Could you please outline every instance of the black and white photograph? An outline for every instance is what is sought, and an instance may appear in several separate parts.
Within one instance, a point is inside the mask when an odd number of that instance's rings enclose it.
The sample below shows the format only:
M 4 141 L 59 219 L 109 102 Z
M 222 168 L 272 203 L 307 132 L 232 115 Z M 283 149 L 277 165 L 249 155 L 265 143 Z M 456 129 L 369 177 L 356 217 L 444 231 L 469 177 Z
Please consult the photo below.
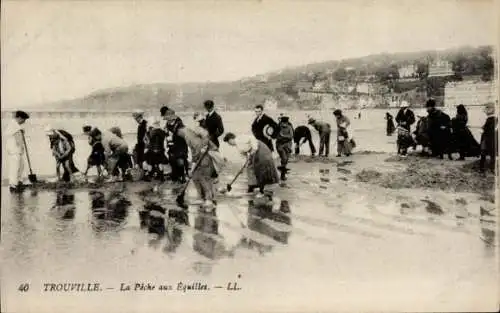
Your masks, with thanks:
M 229 0 L 201 1 L 123 0 L 85 1 L 53 0 L 41 1 L 1 0 L 1 238 L 0 311 L 5 313 L 118 312 L 484 312 L 500 310 L 498 202 L 498 147 L 500 8 L 499 0 Z

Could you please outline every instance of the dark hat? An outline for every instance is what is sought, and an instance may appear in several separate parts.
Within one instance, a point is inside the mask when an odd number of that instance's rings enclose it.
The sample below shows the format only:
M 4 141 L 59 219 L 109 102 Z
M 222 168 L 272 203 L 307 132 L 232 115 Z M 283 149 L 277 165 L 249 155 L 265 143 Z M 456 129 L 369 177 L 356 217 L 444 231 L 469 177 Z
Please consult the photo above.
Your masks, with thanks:
M 29 114 L 24 111 L 21 111 L 19 110 L 15 112 L 15 118 L 28 119 L 30 118 Z
M 88 125 L 86 125 L 82 127 L 84 133 L 89 132 L 92 130 L 92 127 Z
M 343 112 L 339 109 L 335 109 L 337 110 L 334 110 L 333 114 L 336 115 L 341 115 L 342 113 Z
M 282 122 L 289 122 L 289 117 L 287 116 L 282 116 L 278 119 Z
M 204 101 L 204 107 L 208 109 L 210 109 L 214 108 L 214 102 L 211 100 L 208 100 Z
M 235 134 L 230 132 L 229 132 L 224 136 L 223 141 L 226 142 L 227 142 L 232 139 L 236 138 Z
M 426 108 L 434 108 L 436 105 L 436 103 L 434 99 L 431 99 L 427 100 L 426 104 Z
M 315 119 L 313 118 L 309 118 L 308 120 L 308 124 L 313 124 L 315 121 Z
M 101 135 L 101 131 L 99 129 L 95 128 L 94 128 L 90 131 L 89 136 L 94 137 L 99 136 L 97 135 Z
M 166 106 L 162 106 L 160 110 L 161 117 L 162 116 L 164 116 L 168 114 L 166 113 L 170 113 L 167 115 L 171 115 L 173 113 L 174 113 L 176 112 L 172 110 Z

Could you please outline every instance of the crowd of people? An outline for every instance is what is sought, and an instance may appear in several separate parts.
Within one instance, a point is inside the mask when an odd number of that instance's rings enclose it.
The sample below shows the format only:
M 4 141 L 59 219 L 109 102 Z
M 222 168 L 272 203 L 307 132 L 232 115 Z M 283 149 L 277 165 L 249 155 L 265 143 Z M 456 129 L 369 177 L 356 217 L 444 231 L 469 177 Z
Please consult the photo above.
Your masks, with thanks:
M 107 182 L 120 181 L 129 178 L 135 169 L 141 173 L 141 179 L 148 181 L 155 179 L 162 181 L 168 179 L 183 184 L 189 175 L 199 195 L 207 206 L 213 205 L 220 171 L 224 168 L 227 161 L 220 152 L 220 138 L 224 133 L 223 142 L 237 149 L 244 158 L 248 181 L 248 193 L 257 190 L 263 195 L 267 186 L 276 184 L 287 179 L 288 165 L 292 153 L 299 154 L 303 144 L 308 143 L 311 156 L 315 156 L 317 150 L 312 139 L 311 129 L 318 131 L 319 143 L 318 156 L 329 157 L 332 127 L 328 122 L 309 117 L 306 125 L 294 127 L 288 116 L 281 114 L 276 121 L 264 112 L 263 105 L 255 106 L 255 118 L 250 127 L 252 135 L 237 135 L 225 130 L 222 117 L 216 112 L 214 101 L 208 100 L 203 103 L 206 114 L 194 113 L 194 126 L 188 127 L 174 110 L 164 105 L 160 110 L 160 117 L 146 120 L 144 111 L 135 111 L 132 116 L 137 123 L 137 138 L 131 154 L 120 129 L 116 127 L 106 130 L 90 125 L 83 125 L 83 131 L 91 148 L 86 169 L 82 174 L 76 166 L 73 159 L 76 149 L 73 137 L 66 130 L 47 127 L 46 132 L 56 164 L 57 178 L 65 182 L 85 180 L 90 168 L 97 167 L 98 178 L 106 177 Z M 461 160 L 473 156 L 481 156 L 481 169 L 485 170 L 485 159 L 489 156 L 495 165 L 497 141 L 496 132 L 497 123 L 493 105 L 486 105 L 487 118 L 479 144 L 467 128 L 467 111 L 463 105 L 457 106 L 457 115 L 453 119 L 437 108 L 434 99 L 426 102 L 428 115 L 416 121 L 415 115 L 407 102 L 403 102 L 394 122 L 392 116 L 387 112 L 387 135 L 392 135 L 396 129 L 398 133 L 397 146 L 398 154 L 406 155 L 410 147 L 423 146 L 423 152 L 442 159 L 446 153 L 451 160 L 453 152 L 458 152 Z M 26 145 L 23 126 L 29 115 L 19 110 L 14 117 L 15 121 L 8 129 L 9 182 L 11 192 L 23 190 L 22 177 Z M 337 157 L 350 156 L 355 145 L 350 119 L 338 108 L 333 113 L 337 128 Z M 279 165 L 274 164 L 273 151 L 279 155 Z M 412 125 L 417 122 L 416 129 L 412 133 Z M 167 164 L 171 171 L 166 173 Z
M 468 113 L 466 107 L 461 104 L 456 107 L 456 115 L 452 118 L 441 110 L 437 108 L 435 100 L 429 99 L 426 103 L 427 116 L 421 116 L 416 120 L 414 112 L 410 109 L 408 101 L 403 101 L 395 119 L 388 111 L 386 115 L 386 133 L 389 137 L 397 130 L 397 153 L 403 156 L 407 155 L 408 150 L 411 146 L 415 150 L 418 145 L 422 146 L 422 155 L 444 159 L 445 153 L 451 161 L 455 152 L 459 154 L 458 160 L 464 160 L 468 157 L 480 157 L 480 169 L 483 173 L 486 169 L 486 158 L 490 158 L 490 168 L 494 170 L 498 145 L 497 130 L 497 122 L 494 103 L 485 104 L 486 121 L 482 129 L 483 131 L 479 142 L 475 139 L 468 126 Z M 412 133 L 412 126 L 416 122 L 416 128 Z

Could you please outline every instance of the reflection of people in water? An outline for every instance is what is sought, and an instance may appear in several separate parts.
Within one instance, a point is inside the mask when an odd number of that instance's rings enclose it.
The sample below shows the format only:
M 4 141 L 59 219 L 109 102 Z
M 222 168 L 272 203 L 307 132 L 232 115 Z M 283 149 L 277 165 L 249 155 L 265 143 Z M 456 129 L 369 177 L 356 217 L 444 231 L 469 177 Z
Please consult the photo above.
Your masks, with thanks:
M 103 192 L 94 190 L 89 192 L 91 200 L 91 206 L 93 218 L 92 223 L 93 229 L 97 232 L 101 232 L 118 228 L 124 222 L 128 212 L 128 208 L 132 203 L 124 197 L 122 191 L 118 190 L 112 191 L 106 196 Z
M 271 238 L 283 244 L 287 244 L 290 233 L 286 228 L 280 227 L 281 225 L 291 225 L 291 219 L 288 214 L 290 211 L 290 206 L 288 200 L 281 200 L 280 202 L 279 209 L 274 207 L 274 202 L 270 196 L 266 196 L 264 197 L 256 197 L 248 201 L 248 228 Z M 261 243 L 251 239 L 243 238 L 239 245 L 249 248 L 256 248 L 261 253 L 271 251 L 271 246 Z
M 193 236 L 193 249 L 200 254 L 210 259 L 217 259 L 227 254 L 222 238 L 219 234 L 219 222 L 216 214 L 216 210 L 214 210 L 206 213 L 202 212 L 198 213 L 195 219 L 195 226 L 196 232 Z
M 75 198 L 74 193 L 69 190 L 64 189 L 56 191 L 56 204 L 52 207 L 58 211 L 58 215 L 63 219 L 73 219 L 75 215 Z
M 181 243 L 183 233 L 180 225 L 187 225 L 189 224 L 187 212 L 173 208 L 167 208 L 154 201 L 147 201 L 144 206 L 144 210 L 140 211 L 139 212 L 141 227 L 147 227 L 148 233 L 157 235 L 157 239 L 150 243 L 154 243 L 166 237 L 168 238 L 164 251 L 167 252 L 174 252 Z

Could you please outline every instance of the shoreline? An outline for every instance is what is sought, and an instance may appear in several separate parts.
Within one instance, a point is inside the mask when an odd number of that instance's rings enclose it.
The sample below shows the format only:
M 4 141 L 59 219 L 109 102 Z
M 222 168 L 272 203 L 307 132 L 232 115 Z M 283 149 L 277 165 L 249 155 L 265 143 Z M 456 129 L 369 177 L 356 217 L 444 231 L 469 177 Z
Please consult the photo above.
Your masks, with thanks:
M 495 194 L 495 174 L 490 172 L 482 174 L 477 171 L 478 159 L 472 159 L 461 161 L 454 161 L 426 158 L 410 154 L 406 157 L 397 156 L 393 153 L 370 151 L 358 151 L 349 157 L 332 157 L 324 158 L 301 155 L 297 157 L 292 156 L 289 166 L 293 172 L 300 174 L 305 173 L 311 174 L 311 166 L 326 166 L 331 165 L 340 174 L 338 178 L 345 181 L 345 184 L 363 184 L 374 185 L 386 189 L 394 190 L 405 189 L 413 189 L 422 191 L 429 190 L 447 192 L 465 192 L 479 195 L 494 202 Z M 27 187 L 27 189 L 35 190 L 86 189 L 104 188 L 118 183 L 105 184 L 99 183 L 75 183 L 41 182 Z M 134 189 L 138 186 L 153 186 L 161 182 L 136 182 L 126 181 L 121 183 Z M 240 163 L 229 163 L 223 174 L 231 177 L 239 167 Z M 289 189 L 300 188 L 292 183 L 286 182 Z M 8 187 L 6 180 L 2 180 L 2 187 Z M 166 181 L 165 186 L 175 186 L 170 182 Z M 48 179 L 55 177 L 38 177 Z M 311 177 L 311 182 L 317 179 Z M 225 183 L 222 179 L 220 183 Z

